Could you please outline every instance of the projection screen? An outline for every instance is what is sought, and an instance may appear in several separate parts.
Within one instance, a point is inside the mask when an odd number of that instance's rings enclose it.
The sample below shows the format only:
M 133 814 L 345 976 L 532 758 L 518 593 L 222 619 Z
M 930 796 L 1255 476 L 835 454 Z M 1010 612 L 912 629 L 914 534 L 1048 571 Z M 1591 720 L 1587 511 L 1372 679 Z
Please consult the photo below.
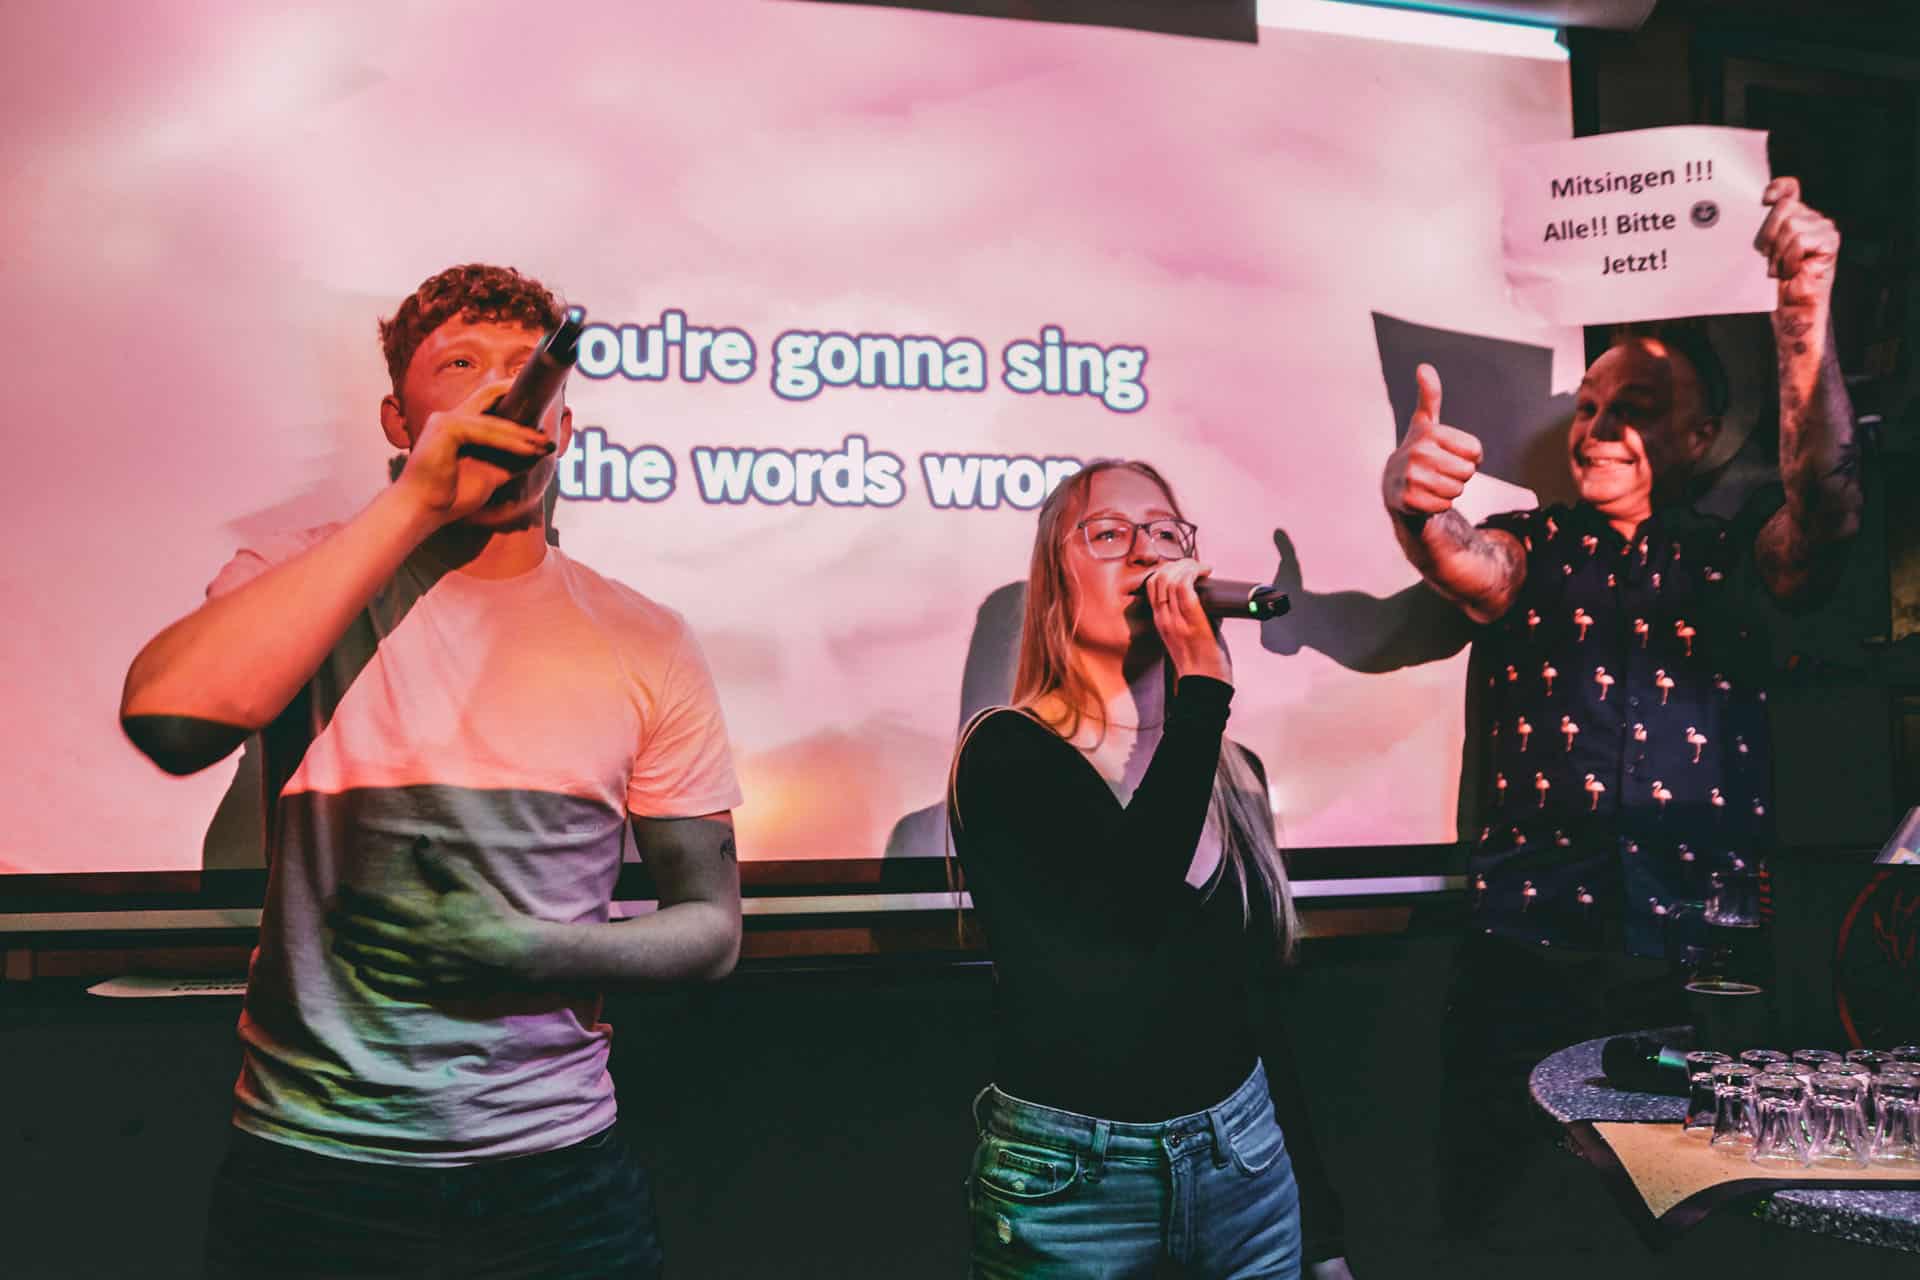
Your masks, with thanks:
M 388 480 L 377 407 L 388 386 L 374 327 L 428 274 L 470 260 L 518 266 L 584 309 L 593 328 L 567 392 L 577 426 L 554 516 L 563 550 L 688 617 L 719 685 L 745 793 L 738 846 L 750 860 L 941 854 L 940 805 L 956 730 L 970 710 L 1003 699 L 1037 502 L 1080 461 L 1112 455 L 1149 459 L 1168 475 L 1218 575 L 1288 584 L 1302 617 L 1228 626 L 1239 688 L 1230 731 L 1266 762 L 1284 843 L 1294 847 L 1420 844 L 1454 839 L 1465 655 L 1401 654 L 1395 603 L 1414 583 L 1380 508 L 1379 475 L 1413 371 L 1383 335 L 1437 331 L 1536 355 L 1556 388 L 1578 380 L 1580 335 L 1517 312 L 1502 285 L 1496 171 L 1502 147 L 1569 135 L 1565 63 L 1294 30 L 1264 30 L 1258 45 L 853 6 L 735 1 L 573 4 L 532 25 L 522 5 L 421 2 L 276 11 L 249 4 L 120 7 L 115 27 L 54 3 L 11 7 L 4 131 L 16 544 L 4 571 L 12 625 L 0 630 L 12 725 L 0 873 L 118 872 L 260 865 L 259 798 L 239 756 L 185 781 L 163 776 L 122 737 L 115 712 L 128 661 L 151 634 L 192 608 L 236 548 L 352 515 Z M 1535 501 L 1516 470 L 1477 477 L 1462 506 L 1475 516 Z M 1359 603 L 1344 640 L 1302 641 L 1313 596 Z

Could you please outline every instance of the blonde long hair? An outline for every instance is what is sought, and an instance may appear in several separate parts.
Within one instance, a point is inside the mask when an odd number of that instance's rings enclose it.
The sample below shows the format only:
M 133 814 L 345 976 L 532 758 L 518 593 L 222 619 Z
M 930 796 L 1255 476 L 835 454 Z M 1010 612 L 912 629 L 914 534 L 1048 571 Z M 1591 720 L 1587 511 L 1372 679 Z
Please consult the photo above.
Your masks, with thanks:
M 1156 484 L 1177 516 L 1182 513 L 1169 485 L 1155 467 L 1140 461 L 1096 458 L 1057 486 L 1040 508 L 1030 566 L 1011 703 L 1070 741 L 1088 719 L 1095 720 L 1103 737 L 1109 727 L 1103 703 L 1077 659 L 1074 640 L 1076 603 L 1065 563 L 1066 545 L 1087 502 L 1093 476 L 1105 471 L 1130 469 Z M 1236 744 L 1223 741 L 1207 820 L 1221 834 L 1222 854 L 1234 872 L 1245 921 L 1250 918 L 1249 886 L 1258 882 L 1265 894 L 1283 959 L 1293 956 L 1300 925 L 1265 789 L 1250 762 L 1252 756 Z M 950 821 L 960 824 L 954 788 L 959 756 L 979 716 L 957 744 L 948 788 Z M 1060 722 L 1050 722 L 1033 710 L 1037 701 L 1054 694 L 1067 709 Z

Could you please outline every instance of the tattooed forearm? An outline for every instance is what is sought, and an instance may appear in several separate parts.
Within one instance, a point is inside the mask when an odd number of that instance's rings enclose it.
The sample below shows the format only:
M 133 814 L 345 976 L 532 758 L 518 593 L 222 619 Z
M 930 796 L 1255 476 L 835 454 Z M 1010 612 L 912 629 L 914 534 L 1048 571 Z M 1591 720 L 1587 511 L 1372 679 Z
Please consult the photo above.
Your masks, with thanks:
M 1850 535 L 1857 525 L 1861 499 L 1859 479 L 1860 450 L 1854 427 L 1852 407 L 1838 363 L 1830 327 L 1815 352 L 1800 353 L 1787 337 L 1794 325 L 1804 329 L 1809 322 L 1804 316 L 1781 319 L 1780 376 L 1780 468 L 1788 505 L 1803 534 L 1817 545 Z
M 1812 545 L 1787 508 L 1783 507 L 1763 525 L 1755 540 L 1755 559 L 1760 576 L 1772 596 L 1784 607 L 1796 612 L 1815 606 L 1829 594 L 1841 567 L 1833 550 L 1823 554 Z
M 1850 432 L 1849 437 L 1837 451 L 1833 469 L 1829 474 L 1829 478 L 1853 480 L 1857 485 L 1861 473 L 1862 449 L 1857 436 Z
M 1846 543 L 1858 530 L 1862 503 L 1861 444 L 1856 435 L 1852 407 L 1838 363 L 1830 324 L 1816 330 L 1811 316 L 1795 313 L 1775 315 L 1779 371 L 1779 463 L 1786 504 L 1756 539 L 1756 552 L 1763 579 L 1776 597 L 1787 603 L 1819 593 L 1825 578 L 1838 570 L 1832 551 Z
M 1780 316 L 1775 322 L 1776 336 L 1783 362 L 1788 355 L 1801 356 L 1808 354 L 1809 349 L 1807 340 L 1813 329 L 1813 320 L 1806 315 L 1795 313 Z
M 1487 622 L 1502 616 L 1511 605 L 1525 577 L 1525 552 L 1517 538 L 1501 531 L 1476 529 L 1453 509 L 1416 521 L 1398 517 L 1394 520 L 1396 535 L 1410 563 L 1436 592 L 1460 606 L 1473 620 Z

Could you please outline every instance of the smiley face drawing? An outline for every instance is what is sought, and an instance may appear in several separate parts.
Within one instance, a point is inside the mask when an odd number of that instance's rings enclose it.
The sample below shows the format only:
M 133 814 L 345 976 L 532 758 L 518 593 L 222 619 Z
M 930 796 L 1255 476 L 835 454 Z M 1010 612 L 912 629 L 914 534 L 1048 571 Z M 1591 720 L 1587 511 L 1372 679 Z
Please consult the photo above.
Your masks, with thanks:
M 1690 209 L 1690 218 L 1693 225 L 1698 228 L 1709 228 L 1717 223 L 1720 212 L 1717 203 L 1710 201 L 1698 201 Z

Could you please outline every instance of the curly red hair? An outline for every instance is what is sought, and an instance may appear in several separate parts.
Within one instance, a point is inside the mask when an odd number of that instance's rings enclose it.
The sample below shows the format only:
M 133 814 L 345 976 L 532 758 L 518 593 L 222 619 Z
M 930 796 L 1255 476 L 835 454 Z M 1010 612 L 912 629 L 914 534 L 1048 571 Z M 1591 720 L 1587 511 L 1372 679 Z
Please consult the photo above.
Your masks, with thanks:
M 401 395 L 406 371 L 414 354 L 425 338 L 447 321 L 457 317 L 469 323 L 488 321 L 518 324 L 545 332 L 560 323 L 562 305 L 547 287 L 513 268 L 474 263 L 451 267 L 424 281 L 401 305 L 393 317 L 379 322 L 379 335 L 396 397 Z

